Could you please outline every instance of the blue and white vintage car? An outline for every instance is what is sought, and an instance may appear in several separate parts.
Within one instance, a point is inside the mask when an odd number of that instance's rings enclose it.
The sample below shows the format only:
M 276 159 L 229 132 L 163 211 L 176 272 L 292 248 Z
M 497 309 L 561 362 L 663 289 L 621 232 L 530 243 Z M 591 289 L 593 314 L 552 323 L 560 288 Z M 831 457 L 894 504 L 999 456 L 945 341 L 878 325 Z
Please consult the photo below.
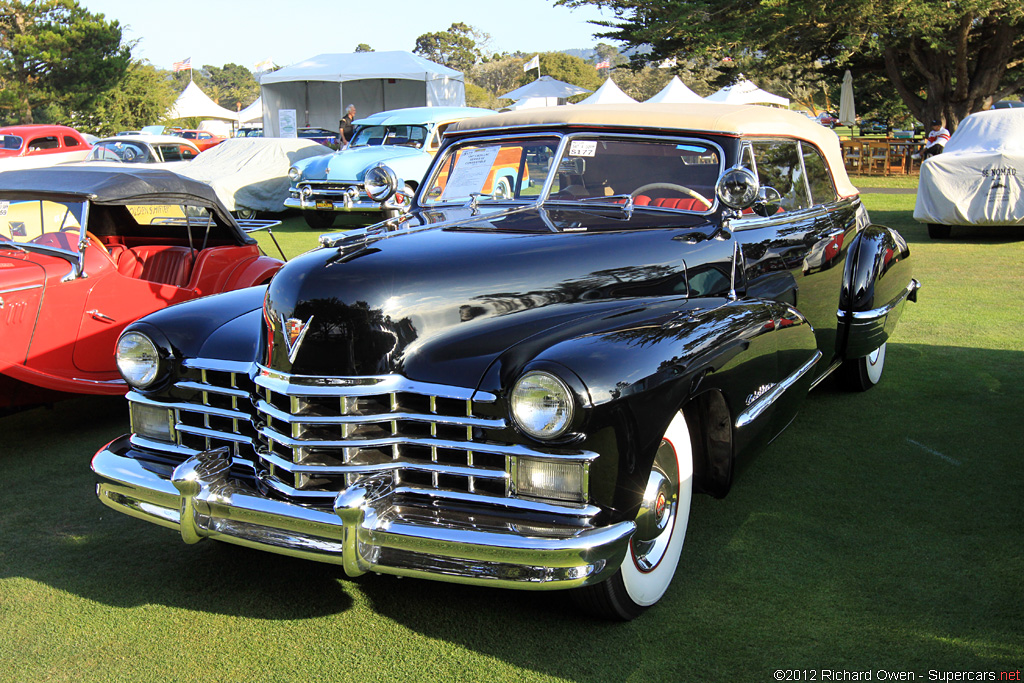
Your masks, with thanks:
M 453 123 L 468 118 L 492 114 L 491 110 L 468 107 L 414 107 L 381 112 L 355 122 L 356 133 L 349 147 L 336 153 L 298 161 L 288 170 L 291 186 L 285 207 L 304 209 L 304 217 L 311 228 L 322 230 L 332 227 L 337 212 L 366 213 L 370 223 L 378 220 L 382 211 L 386 219 L 403 212 L 409 206 L 411 198 L 440 146 L 442 133 Z M 398 192 L 385 202 L 375 200 L 366 192 L 365 179 L 368 170 L 385 163 L 402 181 Z

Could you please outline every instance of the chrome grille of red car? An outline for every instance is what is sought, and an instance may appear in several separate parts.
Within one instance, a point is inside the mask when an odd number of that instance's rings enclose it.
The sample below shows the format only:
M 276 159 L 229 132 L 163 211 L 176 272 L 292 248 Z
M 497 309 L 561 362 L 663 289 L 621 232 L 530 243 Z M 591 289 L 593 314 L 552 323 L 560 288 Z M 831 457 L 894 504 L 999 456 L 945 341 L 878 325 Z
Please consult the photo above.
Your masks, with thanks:
M 505 420 L 480 416 L 480 405 L 495 402 L 494 396 L 464 388 L 414 383 L 396 375 L 353 378 L 324 378 L 289 376 L 263 369 L 255 380 L 259 394 L 255 407 L 260 420 L 258 460 L 268 474 L 262 481 L 282 494 L 295 498 L 324 499 L 371 473 L 391 472 L 400 486 L 503 497 L 508 494 L 508 458 L 521 449 L 484 440 L 485 431 L 505 429 Z

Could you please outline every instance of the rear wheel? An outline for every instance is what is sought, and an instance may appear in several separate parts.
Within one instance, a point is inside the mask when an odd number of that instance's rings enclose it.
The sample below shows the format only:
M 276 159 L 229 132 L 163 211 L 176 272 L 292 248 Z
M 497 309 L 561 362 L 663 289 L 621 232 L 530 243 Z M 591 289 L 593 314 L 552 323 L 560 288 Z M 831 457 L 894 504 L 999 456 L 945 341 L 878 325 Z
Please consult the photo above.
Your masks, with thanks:
M 655 458 L 636 520 L 637 528 L 631 539 L 625 559 L 617 572 L 603 583 L 578 589 L 572 593 L 578 605 L 596 615 L 615 620 L 629 620 L 638 616 L 662 597 L 668 589 L 678 565 L 687 527 L 692 492 L 693 460 L 689 430 L 683 413 L 679 412 L 674 417 L 662 439 Z
M 931 239 L 948 239 L 951 233 L 951 229 L 949 225 L 935 224 L 928 224 L 928 234 Z
M 855 391 L 865 391 L 873 387 L 880 382 L 883 373 L 886 353 L 886 343 L 883 344 L 865 357 L 846 361 L 841 368 L 843 383 L 848 390 Z
M 315 230 L 326 230 L 333 226 L 335 218 L 335 214 L 331 212 L 307 210 L 303 212 L 304 219 L 309 227 Z
M 253 209 L 245 208 L 239 208 L 235 211 L 235 215 L 237 219 L 245 220 L 249 220 L 257 218 L 257 211 Z

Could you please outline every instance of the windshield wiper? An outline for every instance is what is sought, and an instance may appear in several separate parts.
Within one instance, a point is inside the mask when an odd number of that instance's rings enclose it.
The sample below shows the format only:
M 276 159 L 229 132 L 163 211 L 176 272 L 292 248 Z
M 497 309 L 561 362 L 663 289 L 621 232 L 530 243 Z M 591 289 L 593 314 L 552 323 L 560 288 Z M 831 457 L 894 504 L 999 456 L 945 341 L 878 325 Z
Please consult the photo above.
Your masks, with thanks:
M 634 199 L 632 195 L 628 194 L 618 194 L 616 195 L 585 197 L 570 199 L 550 199 L 547 201 L 553 201 L 559 203 L 570 203 L 590 204 L 594 203 L 609 204 L 611 208 L 620 208 L 627 219 L 631 217 L 634 207 Z

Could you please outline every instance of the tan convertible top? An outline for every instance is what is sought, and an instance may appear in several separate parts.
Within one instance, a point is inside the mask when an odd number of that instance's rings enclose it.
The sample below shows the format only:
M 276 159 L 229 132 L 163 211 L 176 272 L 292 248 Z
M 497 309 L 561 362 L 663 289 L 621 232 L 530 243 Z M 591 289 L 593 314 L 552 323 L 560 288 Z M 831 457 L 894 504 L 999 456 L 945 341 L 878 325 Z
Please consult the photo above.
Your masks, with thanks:
M 639 128 L 703 132 L 750 136 L 784 136 L 798 138 L 812 143 L 822 151 L 830 168 L 840 196 L 852 196 L 859 193 L 846 175 L 838 138 L 833 131 L 813 121 L 803 114 L 781 109 L 754 105 L 696 104 L 641 104 L 579 105 L 537 108 L 462 120 L 448 128 L 448 133 L 459 133 L 523 127 L 540 128 L 553 126 Z

